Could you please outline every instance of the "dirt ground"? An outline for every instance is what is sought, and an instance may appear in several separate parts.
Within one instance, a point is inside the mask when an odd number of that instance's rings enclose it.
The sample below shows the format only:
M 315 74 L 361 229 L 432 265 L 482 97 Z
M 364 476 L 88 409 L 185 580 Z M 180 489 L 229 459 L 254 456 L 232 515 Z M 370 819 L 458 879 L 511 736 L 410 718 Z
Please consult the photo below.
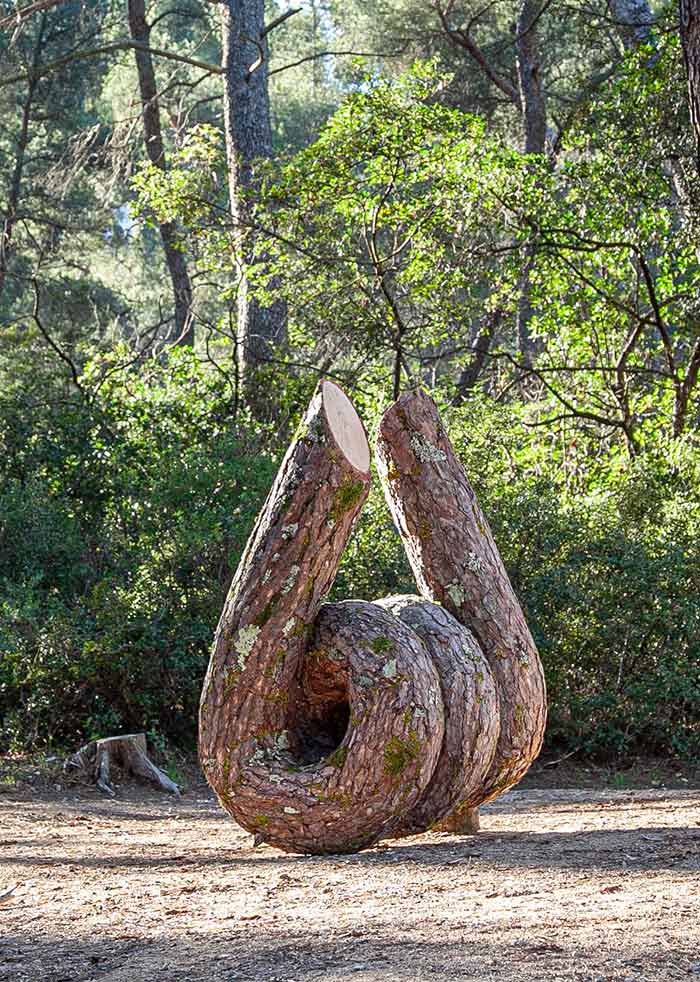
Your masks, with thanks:
M 700 789 L 518 789 L 482 810 L 482 832 L 470 838 L 434 833 L 403 840 L 388 840 L 357 856 L 313 857 L 289 856 L 267 846 L 259 847 L 220 810 L 206 786 L 195 780 L 180 800 L 136 787 L 122 787 L 113 801 L 92 790 L 0 784 L 0 980 L 10 982 L 200 982 L 336 982 L 394 982 L 450 980 L 646 982 L 700 978 Z

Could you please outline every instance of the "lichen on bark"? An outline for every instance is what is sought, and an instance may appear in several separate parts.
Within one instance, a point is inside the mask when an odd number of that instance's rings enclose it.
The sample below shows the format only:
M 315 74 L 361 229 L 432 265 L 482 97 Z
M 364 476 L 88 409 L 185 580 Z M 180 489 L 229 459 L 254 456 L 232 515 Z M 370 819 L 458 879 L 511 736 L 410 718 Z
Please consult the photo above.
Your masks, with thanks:
M 344 395 L 322 383 L 289 449 L 239 565 L 221 617 L 203 690 L 200 717 L 200 754 L 205 773 L 226 810 L 260 839 L 291 852 L 355 852 L 384 835 L 412 834 L 434 827 L 467 832 L 478 824 L 477 804 L 514 784 L 539 748 L 544 717 L 544 689 L 538 657 L 484 518 L 446 436 L 433 403 L 422 392 L 403 397 L 384 416 L 378 438 L 379 471 L 422 595 L 393 597 L 375 602 L 323 603 L 369 487 L 369 451 L 362 427 Z

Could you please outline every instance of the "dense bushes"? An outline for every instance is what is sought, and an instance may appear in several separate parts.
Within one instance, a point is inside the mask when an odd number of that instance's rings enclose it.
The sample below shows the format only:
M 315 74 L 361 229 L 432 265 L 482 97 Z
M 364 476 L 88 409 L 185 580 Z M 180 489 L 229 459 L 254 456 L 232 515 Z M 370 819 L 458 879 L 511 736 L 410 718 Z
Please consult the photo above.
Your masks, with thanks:
M 269 487 L 286 437 L 233 412 L 226 378 L 180 354 L 165 365 L 152 362 L 93 387 L 90 399 L 51 391 L 43 401 L 32 400 L 32 427 L 16 395 L 0 401 L 3 453 L 0 492 L 0 709 L 2 746 L 77 742 L 85 736 L 143 728 L 189 744 L 194 738 L 199 687 L 225 591 L 259 507 Z M 700 559 L 697 454 L 690 445 L 679 445 L 673 458 L 651 452 L 624 468 L 609 460 L 594 475 L 570 447 L 565 459 L 548 438 L 525 428 L 516 410 L 473 398 L 463 409 L 446 412 L 453 440 L 477 488 L 542 653 L 550 692 L 549 744 L 600 756 L 641 751 L 689 756 L 700 751 Z M 376 481 L 334 591 L 339 596 L 372 597 L 413 589 L 410 572 Z
M 17 445 L 15 453 L 6 457 L 0 499 L 0 708 L 4 745 L 52 741 L 73 742 L 87 735 L 141 727 L 177 738 L 193 738 L 200 685 L 211 635 L 233 569 L 276 466 L 268 432 L 247 420 L 232 421 L 230 391 L 221 375 L 200 369 L 192 358 L 178 356 L 165 367 L 152 363 L 102 386 L 91 401 L 71 398 L 64 407 L 50 401 L 34 413 L 33 447 L 20 448 L 15 439 L 18 417 L 7 410 L 2 421 L 4 443 Z
M 700 752 L 700 568 L 698 456 L 690 446 L 678 446 L 675 458 L 650 454 L 633 465 L 617 468 L 608 461 L 607 480 L 586 472 L 578 458 L 563 462 L 519 422 L 515 410 L 475 400 L 464 411 L 448 413 L 452 438 L 476 487 L 541 652 L 548 683 L 550 711 L 547 739 L 549 745 L 599 757 L 637 752 L 693 756 Z M 339 586 L 368 599 L 393 590 L 412 590 L 410 572 L 376 487 L 340 573 Z M 587 481 L 597 489 L 586 491 Z

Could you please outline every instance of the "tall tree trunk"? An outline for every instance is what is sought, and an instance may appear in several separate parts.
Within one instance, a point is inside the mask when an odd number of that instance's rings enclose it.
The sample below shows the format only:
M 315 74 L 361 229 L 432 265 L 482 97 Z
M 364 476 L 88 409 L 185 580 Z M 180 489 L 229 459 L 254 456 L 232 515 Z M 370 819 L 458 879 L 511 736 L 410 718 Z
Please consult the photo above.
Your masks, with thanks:
M 34 98 L 38 79 L 30 75 L 22 108 L 22 115 L 15 153 L 15 160 L 10 183 L 7 205 L 0 235 L 0 303 L 4 293 L 11 256 L 12 239 L 19 212 L 22 182 L 30 136 L 29 130 Z M 32 71 L 35 72 L 39 65 L 44 42 L 44 32 L 47 16 L 43 12 L 32 55 Z
M 546 99 L 542 83 L 537 32 L 537 24 L 541 11 L 541 0 L 522 0 L 516 25 L 516 40 L 517 66 L 524 136 L 524 152 L 530 154 L 544 154 L 546 135 Z M 516 338 L 519 352 L 525 363 L 530 365 L 534 351 L 530 328 L 532 316 L 531 291 L 531 275 L 536 253 L 535 243 L 530 242 L 525 247 L 523 264 L 520 275 L 518 287 L 519 294 L 516 321 Z
M 479 380 L 488 356 L 496 329 L 502 319 L 501 311 L 496 311 L 483 317 L 473 333 L 471 345 L 472 357 L 468 365 L 463 368 L 457 381 L 454 401 L 454 405 L 460 405 L 464 402 Z
M 246 267 L 255 253 L 254 214 L 258 185 L 253 166 L 257 159 L 270 157 L 272 153 L 272 135 L 269 110 L 267 76 L 269 56 L 264 20 L 264 0 L 223 0 L 222 17 L 224 84 L 224 121 L 227 155 L 231 212 L 236 232 L 239 268 L 238 327 L 241 379 L 244 396 L 257 402 L 252 372 L 270 359 L 275 348 L 286 340 L 286 305 L 279 299 L 266 307 L 250 293 Z
M 33 99 L 36 84 L 34 80 L 29 80 L 26 94 L 22 110 L 22 117 L 15 155 L 15 161 L 10 182 L 9 194 L 0 236 L 0 303 L 3 297 L 10 262 L 13 232 L 17 221 L 23 173 L 26 159 L 26 153 L 29 140 L 29 126 Z
M 680 0 L 679 4 L 680 20 L 680 31 L 688 82 L 688 98 L 692 125 L 696 148 L 696 166 L 700 175 L 700 0 Z
M 175 333 L 177 344 L 193 346 L 195 338 L 192 304 L 192 289 L 185 257 L 178 244 L 177 228 L 173 222 L 160 222 L 159 228 L 174 297 Z M 155 73 L 151 56 L 149 51 L 137 48 L 134 52 L 139 81 L 146 152 L 152 164 L 163 172 L 167 164 L 161 128 L 160 113 Z M 128 0 L 128 19 L 132 39 L 147 48 L 150 43 L 150 27 L 145 14 L 145 0 Z
M 516 25 L 516 44 L 518 77 L 524 132 L 524 149 L 526 153 L 544 154 L 546 134 L 546 101 L 542 83 L 537 32 L 537 24 L 541 11 L 541 0 L 522 0 Z

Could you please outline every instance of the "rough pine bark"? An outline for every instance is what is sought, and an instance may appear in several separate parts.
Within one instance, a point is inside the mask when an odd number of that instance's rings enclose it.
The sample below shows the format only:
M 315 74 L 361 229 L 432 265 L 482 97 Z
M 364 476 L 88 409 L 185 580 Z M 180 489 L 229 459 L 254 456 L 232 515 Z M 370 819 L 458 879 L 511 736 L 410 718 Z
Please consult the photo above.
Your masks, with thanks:
M 546 718 L 545 684 L 539 656 L 486 521 L 464 471 L 451 446 L 433 401 L 423 392 L 405 394 L 384 414 L 377 438 L 378 467 L 389 505 L 398 527 L 422 596 L 443 606 L 474 633 L 492 669 L 500 700 L 500 730 L 496 753 L 481 790 L 481 801 L 489 800 L 521 780 L 540 750 Z
M 499 699 L 491 669 L 478 643 L 470 631 L 460 623 L 443 607 L 415 596 L 394 596 L 377 601 L 378 606 L 391 612 L 419 636 L 438 671 L 445 716 L 445 731 L 440 754 L 428 786 L 416 804 L 391 829 L 392 834 L 416 834 L 437 826 L 443 828 L 446 823 L 460 824 L 460 816 L 470 813 L 482 800 L 484 782 L 494 758 L 500 727 Z M 461 826 L 454 831 L 465 831 Z
M 321 603 L 332 583 L 343 550 L 369 489 L 369 451 L 364 430 L 349 400 L 333 383 L 323 382 L 287 455 L 239 565 L 221 618 L 204 687 L 200 713 L 200 755 L 205 772 L 225 808 L 256 837 L 285 850 L 311 853 L 354 852 L 384 835 L 408 835 L 436 827 L 462 833 L 478 829 L 478 805 L 517 782 L 539 750 L 544 722 L 544 685 L 538 656 L 490 533 L 464 473 L 444 435 L 434 403 L 422 393 L 404 396 L 383 416 L 377 443 L 385 488 L 423 596 L 394 596 L 375 602 Z
M 223 806 L 243 827 L 284 850 L 318 853 L 355 851 L 377 839 L 392 820 L 412 807 L 430 780 L 442 743 L 444 720 L 438 675 L 417 635 L 401 621 L 375 605 L 358 601 L 320 606 L 332 584 L 344 547 L 369 489 L 369 450 L 362 426 L 346 396 L 331 382 L 323 382 L 285 459 L 243 555 L 221 617 L 205 682 L 200 711 L 200 756 L 205 773 Z

